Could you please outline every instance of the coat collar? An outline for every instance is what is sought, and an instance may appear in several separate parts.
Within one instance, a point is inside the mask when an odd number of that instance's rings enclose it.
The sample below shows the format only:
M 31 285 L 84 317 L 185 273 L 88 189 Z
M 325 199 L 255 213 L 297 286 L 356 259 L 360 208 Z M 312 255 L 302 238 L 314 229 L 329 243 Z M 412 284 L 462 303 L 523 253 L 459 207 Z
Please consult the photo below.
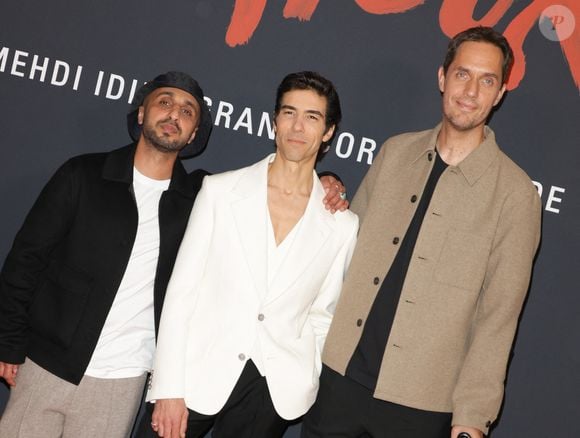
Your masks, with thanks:
M 412 145 L 416 150 L 415 156 L 412 162 L 413 164 L 419 160 L 427 154 L 432 154 L 436 153 L 436 147 L 437 139 L 440 130 L 441 124 L 439 124 L 433 129 L 428 131 L 424 131 L 424 135 L 422 135 L 417 139 L 419 140 Z
M 315 172 L 312 192 L 302 220 L 302 224 L 282 267 L 274 279 L 270 289 L 267 285 L 267 234 L 268 230 L 267 193 L 267 177 L 268 165 L 272 160 L 275 154 L 271 154 L 263 160 L 247 168 L 232 192 L 234 196 L 231 206 L 239 237 L 246 256 L 246 262 L 254 280 L 258 294 L 266 303 L 272 301 L 283 293 L 299 278 L 301 273 L 310 265 L 320 249 L 335 229 L 335 217 L 321 206 L 325 194 L 321 184 Z
M 470 186 L 473 186 L 497 157 L 500 150 L 495 140 L 495 135 L 492 129 L 485 125 L 484 130 L 484 141 L 462 161 L 456 167 L 467 181 Z M 437 140 L 441 127 L 441 122 L 433 129 L 425 132 L 425 135 L 420 137 L 419 141 L 415 145 L 417 152 L 413 164 L 426 154 L 432 153 L 436 153 L 436 148 Z
M 488 126 L 484 126 L 484 141 L 473 151 L 457 166 L 470 185 L 473 186 L 495 160 L 499 154 L 499 148 L 495 141 L 495 134 Z
M 102 177 L 107 180 L 132 184 L 133 180 L 133 167 L 136 144 L 134 143 L 124 147 L 114 150 L 107 154 L 106 160 L 103 168 Z M 195 196 L 193 184 L 189 183 L 188 175 L 183 166 L 180 159 L 177 159 L 174 165 L 171 180 L 168 190 L 173 190 L 177 191 L 183 195 L 192 198 Z

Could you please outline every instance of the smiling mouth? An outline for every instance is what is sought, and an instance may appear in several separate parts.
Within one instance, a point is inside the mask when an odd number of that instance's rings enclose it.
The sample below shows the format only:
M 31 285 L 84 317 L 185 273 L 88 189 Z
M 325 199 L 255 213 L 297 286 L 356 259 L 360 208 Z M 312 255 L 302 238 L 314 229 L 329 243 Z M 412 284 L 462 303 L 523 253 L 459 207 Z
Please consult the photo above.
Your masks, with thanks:
M 306 140 L 298 138 L 290 138 L 286 139 L 291 143 L 304 144 L 306 143 Z
M 472 103 L 459 100 L 455 102 L 457 103 L 457 105 L 462 109 L 466 111 L 474 111 L 477 109 L 477 105 L 476 105 Z

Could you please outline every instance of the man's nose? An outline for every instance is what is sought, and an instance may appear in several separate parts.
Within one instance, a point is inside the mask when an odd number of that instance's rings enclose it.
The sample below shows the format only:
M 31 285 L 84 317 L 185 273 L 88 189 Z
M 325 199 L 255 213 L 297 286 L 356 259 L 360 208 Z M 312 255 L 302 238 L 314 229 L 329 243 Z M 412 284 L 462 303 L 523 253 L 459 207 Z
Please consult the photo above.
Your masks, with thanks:
M 479 89 L 479 83 L 477 79 L 471 79 L 467 82 L 466 87 L 466 91 L 467 95 L 471 97 L 475 97 L 478 95 Z
M 293 124 L 293 129 L 296 131 L 303 131 L 304 129 L 304 123 L 301 117 L 296 117 Z
M 173 120 L 177 120 L 180 118 L 181 108 L 177 105 L 173 105 L 170 110 L 169 113 L 170 118 Z

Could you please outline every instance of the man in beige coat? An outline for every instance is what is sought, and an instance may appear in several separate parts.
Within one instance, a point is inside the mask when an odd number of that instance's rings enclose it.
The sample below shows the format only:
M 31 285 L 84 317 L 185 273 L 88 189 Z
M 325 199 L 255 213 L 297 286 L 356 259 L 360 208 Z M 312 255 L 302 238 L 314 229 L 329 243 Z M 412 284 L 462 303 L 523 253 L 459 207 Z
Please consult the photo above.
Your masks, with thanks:
M 513 55 L 505 38 L 490 28 L 477 27 L 461 32 L 450 43 L 444 64 L 437 73 L 443 104 L 443 122 L 432 130 L 395 136 L 385 143 L 358 190 L 351 206 L 362 221 L 358 241 L 323 353 L 323 368 L 317 401 L 305 418 L 302 437 L 480 438 L 487 433 L 501 406 L 507 363 L 521 309 L 528 288 L 532 264 L 540 237 L 541 201 L 528 176 L 498 148 L 493 131 L 484 125 L 493 108 L 501 101 Z

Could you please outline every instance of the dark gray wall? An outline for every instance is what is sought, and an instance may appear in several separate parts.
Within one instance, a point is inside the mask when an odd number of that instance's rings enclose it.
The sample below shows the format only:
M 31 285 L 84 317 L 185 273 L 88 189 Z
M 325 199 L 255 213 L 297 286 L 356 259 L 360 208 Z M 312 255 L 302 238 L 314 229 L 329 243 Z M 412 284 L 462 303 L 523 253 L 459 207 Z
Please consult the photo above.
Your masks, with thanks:
M 273 108 L 275 87 L 287 72 L 308 69 L 317 70 L 335 81 L 342 100 L 344 118 L 338 137 L 318 169 L 331 169 L 341 175 L 352 195 L 368 167 L 368 154 L 359 155 L 359 150 L 381 144 L 387 137 L 400 132 L 430 128 L 440 119 L 440 100 L 435 73 L 442 60 L 450 29 L 470 27 L 471 17 L 480 20 L 496 2 L 455 0 L 406 2 L 419 5 L 401 13 L 389 13 L 393 0 L 344 0 L 268 2 L 253 33 L 249 14 L 233 16 L 235 1 L 151 0 L 76 2 L 61 0 L 42 2 L 4 0 L 0 15 L 0 179 L 0 259 L 4 259 L 15 233 L 42 186 L 60 163 L 72 155 L 117 147 L 129 142 L 124 123 L 131 87 L 172 68 L 187 71 L 197 78 L 211 99 L 215 125 L 207 151 L 186 164 L 189 169 L 202 167 L 214 172 L 239 167 L 261 158 L 273 148 L 266 129 L 259 131 L 260 119 Z M 580 127 L 580 31 L 572 26 L 570 15 L 560 14 L 564 19 L 553 18 L 558 32 L 573 31 L 567 41 L 552 41 L 540 31 L 537 12 L 556 2 L 519 0 L 496 18 L 496 28 L 524 41 L 525 73 L 518 85 L 510 91 L 491 122 L 501 146 L 541 186 L 544 205 L 543 238 L 511 362 L 503 411 L 492 438 L 537 437 L 579 437 L 580 425 L 574 418 L 580 411 L 579 387 L 580 301 L 576 276 L 580 250 L 579 153 Z M 316 7 L 309 19 L 286 18 L 292 5 Z M 556 3 L 566 6 L 580 26 L 579 1 L 561 0 Z M 249 42 L 235 45 L 230 37 L 236 28 Z M 0 410 L 8 394 L 3 386 L 0 390 Z M 101 70 L 104 76 L 98 96 L 95 90 Z M 46 74 L 32 67 L 46 62 Z M 294 428 L 286 435 L 296 437 L 298 428 Z M 115 77 L 108 97 L 108 80 Z

